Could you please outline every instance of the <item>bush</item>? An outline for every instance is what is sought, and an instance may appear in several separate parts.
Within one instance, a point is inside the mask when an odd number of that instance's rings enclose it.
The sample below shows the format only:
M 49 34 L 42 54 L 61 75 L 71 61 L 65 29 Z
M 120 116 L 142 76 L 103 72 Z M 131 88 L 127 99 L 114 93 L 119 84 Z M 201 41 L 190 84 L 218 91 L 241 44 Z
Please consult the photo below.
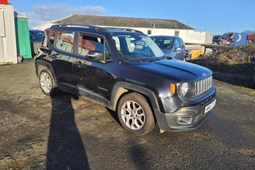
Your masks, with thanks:
M 209 55 L 202 55 L 197 59 L 210 59 L 214 60 L 214 63 L 225 64 L 231 65 L 236 64 L 240 64 L 247 63 L 251 62 L 251 59 L 254 54 L 255 56 L 255 44 L 249 44 L 245 45 L 231 48 L 227 48 L 219 53 L 215 53 L 215 52 Z
M 253 76 L 254 72 L 254 66 L 251 61 L 251 57 L 255 54 L 255 45 L 253 44 L 247 44 L 249 45 L 245 45 L 231 48 L 227 48 L 223 51 L 220 53 L 214 53 L 210 55 L 202 55 L 197 59 L 190 61 L 192 62 L 206 67 L 216 72 L 219 72 L 233 74 L 237 74 L 249 76 Z

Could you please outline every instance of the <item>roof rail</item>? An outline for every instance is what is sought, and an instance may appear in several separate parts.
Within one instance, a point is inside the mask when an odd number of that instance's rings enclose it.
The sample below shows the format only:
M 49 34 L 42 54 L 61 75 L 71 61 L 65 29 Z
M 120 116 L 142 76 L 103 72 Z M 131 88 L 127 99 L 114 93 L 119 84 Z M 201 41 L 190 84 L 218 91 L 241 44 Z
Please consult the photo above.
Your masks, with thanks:
M 104 28 L 92 25 L 77 24 L 54 24 L 56 25 L 52 25 L 51 28 L 58 27 L 76 27 L 85 28 L 98 30 L 102 29 L 100 30 L 106 30 Z
M 113 27 L 103 27 L 106 29 L 112 29 L 119 30 L 128 31 L 140 33 L 144 33 L 142 32 L 141 31 L 129 28 L 125 28 Z
M 52 25 L 51 28 L 58 27 L 78 27 L 82 28 L 93 29 L 97 31 L 99 30 L 108 31 L 112 29 L 113 30 L 132 31 L 130 32 L 144 33 L 142 32 L 141 31 L 129 28 L 125 28 L 113 27 L 101 27 L 92 25 L 76 24 L 54 24 L 56 25 Z

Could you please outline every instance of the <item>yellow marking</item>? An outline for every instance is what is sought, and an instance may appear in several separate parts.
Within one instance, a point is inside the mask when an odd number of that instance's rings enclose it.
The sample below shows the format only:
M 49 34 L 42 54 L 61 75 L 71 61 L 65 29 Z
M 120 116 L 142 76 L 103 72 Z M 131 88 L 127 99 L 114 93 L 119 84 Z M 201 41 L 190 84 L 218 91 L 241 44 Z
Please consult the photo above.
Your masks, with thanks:
M 240 34 L 238 34 L 238 38 L 236 42 L 240 42 L 242 38 L 242 35 Z

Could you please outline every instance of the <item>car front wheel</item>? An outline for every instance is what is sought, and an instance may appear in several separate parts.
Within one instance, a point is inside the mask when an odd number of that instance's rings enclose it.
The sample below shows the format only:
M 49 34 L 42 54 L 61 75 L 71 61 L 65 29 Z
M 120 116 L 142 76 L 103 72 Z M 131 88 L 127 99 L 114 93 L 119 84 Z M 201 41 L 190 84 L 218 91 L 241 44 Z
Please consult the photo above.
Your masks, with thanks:
M 138 136 L 148 134 L 155 126 L 155 122 L 153 114 L 150 106 L 146 99 L 141 95 L 138 93 L 131 93 L 122 97 L 119 102 L 117 111 L 119 120 L 123 128 L 129 132 L 130 132 Z
M 50 95 L 51 92 L 55 85 L 55 84 L 54 80 L 50 71 L 46 69 L 44 69 L 40 72 L 39 77 L 39 84 L 41 89 L 44 94 L 49 95 Z

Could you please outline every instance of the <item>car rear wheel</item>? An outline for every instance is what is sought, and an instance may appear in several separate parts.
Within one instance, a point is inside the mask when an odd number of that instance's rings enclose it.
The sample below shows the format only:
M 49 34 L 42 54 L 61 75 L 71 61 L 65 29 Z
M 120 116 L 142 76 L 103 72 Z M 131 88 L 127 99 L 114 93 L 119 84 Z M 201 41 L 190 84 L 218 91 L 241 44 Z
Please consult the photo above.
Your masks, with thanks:
M 150 106 L 146 99 L 141 95 L 137 93 L 131 93 L 122 97 L 119 102 L 117 112 L 118 112 L 118 116 L 120 123 L 124 129 L 136 135 L 144 135 L 149 133 L 155 126 L 155 122 L 153 114 Z
M 55 85 L 55 83 L 51 73 L 48 69 L 44 69 L 40 72 L 39 77 L 39 84 L 41 89 L 44 94 L 49 95 L 50 95 L 51 92 Z

